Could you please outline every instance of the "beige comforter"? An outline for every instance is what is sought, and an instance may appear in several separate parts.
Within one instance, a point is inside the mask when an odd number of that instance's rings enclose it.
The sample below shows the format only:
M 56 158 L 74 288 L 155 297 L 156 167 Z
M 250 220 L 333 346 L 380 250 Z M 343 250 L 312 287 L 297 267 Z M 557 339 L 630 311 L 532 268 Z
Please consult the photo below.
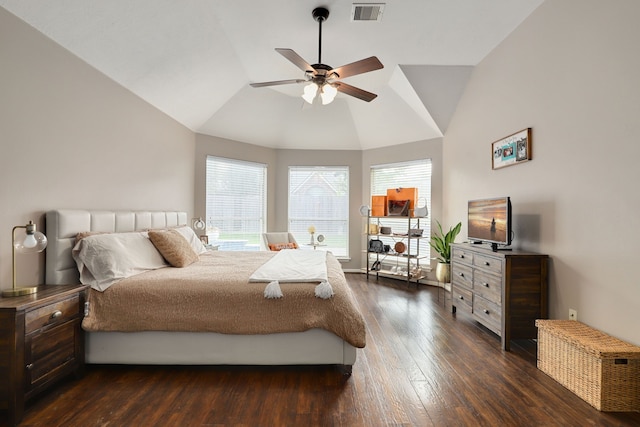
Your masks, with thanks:
M 263 334 L 285 332 L 297 332 L 318 328 L 329 330 L 354 346 L 361 348 L 365 346 L 365 328 L 363 318 L 356 305 L 339 263 L 333 255 L 327 255 L 327 273 L 335 294 L 332 298 L 326 300 L 315 297 L 314 292 L 317 283 L 281 283 L 283 299 L 264 299 L 265 283 L 249 283 L 249 276 L 272 256 L 274 252 L 234 252 L 212 251 L 200 256 L 200 261 L 184 268 L 165 268 L 144 273 L 122 280 L 102 292 L 91 289 L 89 297 L 90 309 L 82 324 L 86 331 L 206 331 L 230 334 Z

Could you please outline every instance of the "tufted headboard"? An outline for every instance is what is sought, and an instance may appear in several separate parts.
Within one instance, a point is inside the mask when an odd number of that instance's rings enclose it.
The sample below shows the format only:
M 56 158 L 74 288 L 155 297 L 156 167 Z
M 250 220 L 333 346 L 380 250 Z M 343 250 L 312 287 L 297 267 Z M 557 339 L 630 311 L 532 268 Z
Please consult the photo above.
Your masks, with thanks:
M 175 211 L 116 211 L 94 210 L 77 210 L 66 209 L 62 210 L 54 210 L 46 212 L 46 234 L 48 241 L 46 252 L 46 284 L 73 284 L 80 283 L 78 270 L 71 253 L 77 233 L 89 231 L 108 232 L 126 232 L 182 225 L 187 225 L 187 213 Z

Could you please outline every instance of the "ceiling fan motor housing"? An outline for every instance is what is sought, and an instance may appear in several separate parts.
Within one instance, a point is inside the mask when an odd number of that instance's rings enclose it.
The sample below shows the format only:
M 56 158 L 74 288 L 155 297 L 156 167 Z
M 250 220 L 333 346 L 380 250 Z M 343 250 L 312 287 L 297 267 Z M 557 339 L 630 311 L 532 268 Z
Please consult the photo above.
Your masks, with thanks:
M 329 10 L 323 7 L 317 7 L 319 8 L 315 8 L 312 12 L 312 15 L 315 21 L 319 22 L 326 21 L 329 15 Z

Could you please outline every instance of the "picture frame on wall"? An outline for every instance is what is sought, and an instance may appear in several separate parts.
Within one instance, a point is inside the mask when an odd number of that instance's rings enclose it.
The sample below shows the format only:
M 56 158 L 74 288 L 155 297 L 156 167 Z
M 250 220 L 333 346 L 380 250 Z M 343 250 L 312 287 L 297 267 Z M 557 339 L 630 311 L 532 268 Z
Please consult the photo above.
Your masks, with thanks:
M 527 128 L 513 134 L 492 143 L 492 169 L 499 169 L 508 166 L 524 163 L 532 159 L 531 150 L 532 143 L 531 140 L 531 128 Z

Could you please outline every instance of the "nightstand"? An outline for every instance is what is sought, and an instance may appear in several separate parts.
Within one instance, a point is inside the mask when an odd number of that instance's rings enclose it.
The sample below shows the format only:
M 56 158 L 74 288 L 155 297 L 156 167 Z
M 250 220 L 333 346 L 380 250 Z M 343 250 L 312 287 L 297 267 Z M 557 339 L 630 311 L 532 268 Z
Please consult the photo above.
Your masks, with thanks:
M 8 413 L 9 425 L 16 425 L 22 418 L 25 402 L 41 392 L 62 378 L 72 373 L 81 376 L 84 368 L 84 339 L 81 327 L 81 322 L 84 315 L 87 287 L 83 285 L 51 285 L 39 287 L 37 293 L 20 297 L 0 298 L 0 378 L 7 379 L 0 384 L 0 412 Z

